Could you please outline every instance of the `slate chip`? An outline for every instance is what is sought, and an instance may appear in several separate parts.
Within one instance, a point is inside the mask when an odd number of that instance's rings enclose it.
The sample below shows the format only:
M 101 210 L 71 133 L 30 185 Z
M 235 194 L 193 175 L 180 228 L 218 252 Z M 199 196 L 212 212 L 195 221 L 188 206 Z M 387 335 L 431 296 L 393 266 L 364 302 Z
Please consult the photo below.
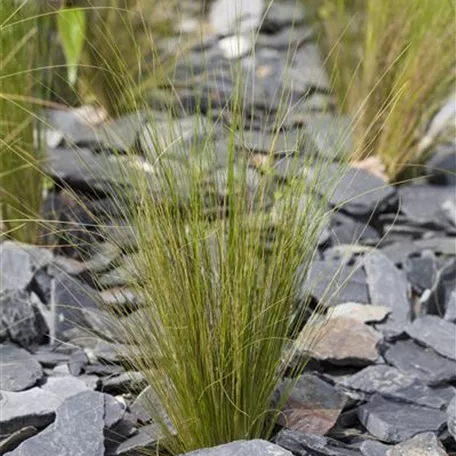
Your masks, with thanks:
M 404 373 L 414 377 L 430 385 L 438 385 L 456 380 L 456 362 L 440 355 L 433 350 L 419 345 L 411 340 L 399 340 L 389 347 L 383 355 L 387 363 L 394 366 Z
M 104 422 L 103 418 L 104 412 L 104 399 L 102 394 L 89 391 L 74 396 L 68 399 L 57 409 L 55 421 L 43 431 L 22 443 L 17 449 L 12 452 L 10 456 L 34 456 L 38 454 L 49 455 L 53 454 L 61 456 L 104 456 L 104 441 L 103 432 Z
M 456 331 L 456 325 L 433 315 L 425 315 L 414 320 L 411 324 L 406 327 L 406 331 L 409 336 L 419 342 L 433 349 L 439 354 L 456 361 L 456 347 L 455 343 Z
M 0 345 L 0 390 L 13 392 L 17 392 L 25 390 L 34 386 L 44 375 L 43 370 L 39 362 L 27 351 L 13 344 L 7 343 Z
M 399 443 L 411 438 L 418 434 L 425 432 L 433 432 L 438 434 L 445 428 L 447 416 L 445 412 L 440 410 L 423 407 L 411 404 L 406 404 L 387 399 L 376 393 L 368 403 L 362 406 L 358 410 L 358 416 L 360 421 L 367 430 L 376 438 L 384 442 L 395 443 Z

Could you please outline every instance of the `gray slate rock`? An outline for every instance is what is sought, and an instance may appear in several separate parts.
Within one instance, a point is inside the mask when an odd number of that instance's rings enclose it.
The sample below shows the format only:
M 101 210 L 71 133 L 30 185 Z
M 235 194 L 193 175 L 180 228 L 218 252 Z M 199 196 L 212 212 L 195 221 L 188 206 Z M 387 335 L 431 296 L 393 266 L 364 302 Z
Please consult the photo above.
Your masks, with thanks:
M 444 317 L 444 319 L 453 323 L 456 323 L 456 288 L 450 295 L 448 302 L 447 301 Z
M 399 334 L 403 331 L 404 327 L 411 320 L 411 305 L 408 296 L 409 286 L 406 278 L 403 272 L 396 268 L 393 262 L 383 253 L 376 249 L 365 256 L 363 262 L 367 277 L 367 282 L 371 303 L 375 305 L 385 306 L 391 309 L 391 313 L 384 324 L 379 324 L 378 328 L 382 330 L 395 335 Z
M 0 435 L 5 434 L 10 434 L 26 426 L 30 426 L 41 428 L 45 426 L 51 422 L 55 415 L 55 411 L 64 400 L 80 392 L 87 391 L 88 388 L 82 380 L 71 377 L 50 377 L 41 388 L 35 387 L 25 391 L 17 392 L 0 391 Z
M 320 182 L 321 187 L 320 192 L 329 198 L 329 202 L 334 206 L 341 206 L 345 212 L 355 216 L 368 216 L 375 212 L 380 212 L 390 203 L 395 199 L 396 195 L 395 189 L 376 176 L 365 170 L 356 168 L 348 168 L 341 165 L 333 164 L 324 169 L 324 175 Z M 321 173 L 321 169 L 316 171 Z
M 0 291 L 0 341 L 9 340 L 27 348 L 42 342 L 48 330 L 45 321 L 36 304 L 39 303 L 39 298 L 35 295 L 22 290 L 8 290 Z
M 110 456 L 127 456 L 144 454 L 145 451 L 156 449 L 157 443 L 158 440 L 164 437 L 159 425 L 155 424 L 151 424 L 140 428 L 137 433 L 114 447 L 109 453 Z
M 311 456 L 315 455 L 322 456 L 357 456 L 361 455 L 359 450 L 339 441 L 326 437 L 310 435 L 297 431 L 287 430 L 281 430 L 274 439 L 274 442 L 280 446 L 290 451 L 295 455 L 300 456 Z
M 25 289 L 32 279 L 35 272 L 42 267 L 48 264 L 52 261 L 52 252 L 46 249 L 10 241 L 6 241 L 0 244 L 0 263 L 2 266 L 0 272 L 0 291 L 7 290 L 21 290 Z
M 103 395 L 95 392 L 83 392 L 68 399 L 57 409 L 55 421 L 43 431 L 22 443 L 17 449 L 12 452 L 10 456 L 34 456 L 38 454 L 47 455 L 72 456 L 104 456 L 104 439 L 103 432 L 104 422 L 103 418 L 104 412 L 104 400 Z
M 13 450 L 19 446 L 22 442 L 35 435 L 39 432 L 35 427 L 31 426 L 27 426 L 22 428 L 19 430 L 13 433 L 5 439 L 0 441 L 0 454 L 3 455 L 8 452 Z
M 106 428 L 111 428 L 119 423 L 122 419 L 125 413 L 126 405 L 118 400 L 114 397 L 108 394 L 104 394 L 104 423 Z
M 387 399 L 379 395 L 374 395 L 370 401 L 358 409 L 358 416 L 360 421 L 369 432 L 378 439 L 384 442 L 395 443 L 399 443 L 411 438 L 418 434 L 425 432 L 432 432 L 439 434 L 445 427 L 447 418 L 446 413 L 440 410 L 423 407 L 411 404 L 406 404 Z
M 264 440 L 257 439 L 249 441 L 243 439 L 226 444 L 211 448 L 202 449 L 191 452 L 181 456 L 292 456 L 290 452 L 270 442 Z
M 391 446 L 383 444 L 377 441 L 373 440 L 365 440 L 360 446 L 361 453 L 365 456 L 387 456 L 387 452 L 391 447 Z
M 366 283 L 366 274 L 362 268 L 349 266 L 338 260 L 318 260 L 313 262 L 309 270 L 306 280 L 301 289 L 301 293 L 305 294 L 310 293 L 313 297 L 327 306 L 331 306 L 346 302 L 369 303 L 368 289 Z
M 447 419 L 448 430 L 454 439 L 456 439 L 456 396 L 454 396 L 452 400 L 450 402 L 447 408 L 447 412 L 448 420 Z
M 446 405 L 446 400 L 433 390 L 418 380 L 402 373 L 394 367 L 383 365 L 375 365 L 366 368 L 354 375 L 340 382 L 341 386 L 367 394 L 373 394 L 378 393 L 385 397 L 406 403 L 411 403 L 432 408 L 443 409 Z
M 42 378 L 44 374 L 40 363 L 27 351 L 18 347 L 13 344 L 7 343 L 0 345 L 0 390 L 14 392 L 22 391 L 32 387 Z
M 456 325 L 433 315 L 425 315 L 414 320 L 414 322 L 407 326 L 406 331 L 408 335 L 417 341 L 433 349 L 438 353 L 453 360 L 456 360 L 456 346 L 455 342 L 456 334 Z
M 456 362 L 437 354 L 434 350 L 420 346 L 410 340 L 400 340 L 388 349 L 383 355 L 387 363 L 394 366 L 405 374 L 415 377 L 421 381 L 430 385 L 438 385 L 442 383 L 450 382 L 456 379 Z
M 433 150 L 431 159 L 428 162 L 426 168 L 426 174 L 430 183 L 440 185 L 456 185 L 456 145 L 454 143 L 449 143 L 440 145 L 435 149 Z
M 416 436 L 409 440 L 399 444 L 387 451 L 387 456 L 405 456 L 403 455 L 412 456 L 448 456 L 442 445 L 437 438 L 435 434 L 429 432 L 427 433 L 423 433 Z

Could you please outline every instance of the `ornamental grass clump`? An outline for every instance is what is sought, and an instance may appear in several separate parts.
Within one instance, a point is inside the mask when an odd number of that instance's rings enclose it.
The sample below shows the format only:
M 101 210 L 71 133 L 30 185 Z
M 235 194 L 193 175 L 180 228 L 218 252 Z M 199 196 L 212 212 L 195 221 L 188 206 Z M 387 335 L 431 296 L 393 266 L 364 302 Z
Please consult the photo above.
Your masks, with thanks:
M 163 432 L 162 446 L 174 454 L 241 439 L 270 436 L 287 394 L 277 403 L 273 403 L 277 388 L 294 358 L 293 342 L 302 331 L 306 315 L 306 303 L 298 301 L 299 290 L 314 255 L 326 219 L 327 209 L 324 196 L 332 189 L 327 180 L 328 161 L 310 152 L 300 158 L 296 155 L 306 147 L 305 140 L 296 145 L 290 137 L 287 159 L 296 172 L 277 193 L 273 165 L 262 174 L 250 166 L 253 156 L 247 145 L 250 131 L 244 118 L 244 97 L 239 85 L 228 104 L 231 117 L 230 127 L 222 127 L 220 118 L 210 112 L 205 116 L 197 112 L 190 128 L 169 118 L 153 121 L 149 124 L 147 148 L 142 148 L 142 158 L 130 156 L 139 166 L 126 172 L 126 188 L 116 194 L 117 203 L 128 223 L 123 229 L 134 233 L 138 249 L 131 253 L 131 285 L 141 304 L 140 309 L 119 320 L 118 335 L 134 349 L 128 353 L 130 367 L 143 373 L 161 405 L 150 410 Z M 211 172 L 221 152 L 226 153 L 227 164 Z M 274 139 L 262 158 L 273 160 Z M 112 243 L 118 240 L 119 227 L 114 228 L 114 234 L 106 236 Z M 304 364 L 296 363 L 293 370 L 298 373 Z M 277 128 L 284 115 L 278 114 Z M 224 134 L 225 142 L 216 140 Z
M 384 1 L 370 0 L 363 2 L 344 0 L 327 0 L 320 11 L 323 15 L 323 36 L 330 70 L 341 106 L 356 119 L 358 144 L 355 154 L 356 159 L 377 154 L 381 159 L 391 180 L 395 180 L 403 176 L 405 171 L 416 171 L 418 166 L 427 156 L 429 150 L 423 150 L 418 144 L 432 115 L 454 89 L 456 60 L 454 51 L 455 31 L 454 26 L 455 8 L 452 0 L 412 0 Z
M 20 241 L 32 243 L 38 243 L 38 221 L 42 202 L 43 182 L 43 174 L 40 168 L 44 156 L 39 126 L 34 112 L 46 94 L 49 82 L 43 76 L 40 67 L 46 64 L 45 45 L 47 21 L 46 16 L 38 16 L 39 8 L 32 2 L 9 0 L 2 0 L 0 7 L 0 213 L 4 233 Z

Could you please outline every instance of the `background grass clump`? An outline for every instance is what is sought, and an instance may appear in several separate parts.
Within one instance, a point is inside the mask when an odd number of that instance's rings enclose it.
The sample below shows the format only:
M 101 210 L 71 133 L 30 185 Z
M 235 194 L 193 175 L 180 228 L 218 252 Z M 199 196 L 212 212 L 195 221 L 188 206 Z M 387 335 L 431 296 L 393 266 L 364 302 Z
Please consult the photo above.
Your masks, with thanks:
M 40 168 L 42 163 L 43 156 L 42 137 L 40 133 L 40 123 L 36 121 L 37 101 L 42 100 L 46 97 L 49 82 L 40 69 L 48 64 L 49 53 L 49 43 L 45 42 L 48 22 L 45 16 L 40 16 L 41 8 L 34 2 L 20 2 L 13 0 L 2 0 L 0 7 L 0 199 L 1 216 L 4 231 L 14 238 L 24 242 L 34 243 L 38 242 L 38 221 L 42 202 L 43 182 L 43 174 Z
M 455 4 L 448 0 L 369 0 L 365 1 L 349 0 L 327 0 L 316 8 L 321 24 L 321 35 L 327 57 L 327 61 L 341 109 L 351 114 L 357 123 L 357 147 L 355 154 L 356 159 L 376 155 L 380 157 L 390 178 L 394 180 L 404 176 L 404 171 L 409 171 L 423 162 L 429 152 L 418 147 L 418 142 L 431 116 L 454 88 L 455 80 L 454 27 Z

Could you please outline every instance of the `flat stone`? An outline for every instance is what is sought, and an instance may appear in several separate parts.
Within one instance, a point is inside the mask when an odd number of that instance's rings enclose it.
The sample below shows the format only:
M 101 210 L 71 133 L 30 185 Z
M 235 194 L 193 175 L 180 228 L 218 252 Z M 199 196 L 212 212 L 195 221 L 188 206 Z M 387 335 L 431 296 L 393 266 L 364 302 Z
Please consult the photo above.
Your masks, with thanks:
M 43 428 L 53 421 L 55 415 L 55 411 L 62 401 L 55 395 L 45 391 L 40 388 L 35 387 L 31 389 L 21 392 L 10 392 L 0 391 L 0 408 L 2 413 L 0 415 L 0 435 L 9 435 L 19 430 L 24 427 L 31 426 L 38 428 Z
M 427 432 L 433 432 L 438 434 L 442 431 L 446 424 L 446 413 L 440 410 L 423 407 L 411 404 L 406 404 L 386 399 L 379 395 L 374 395 L 370 401 L 358 409 L 358 416 L 360 421 L 367 430 L 376 438 L 384 442 L 395 443 L 399 443 L 409 439 L 420 433 Z
M 396 268 L 393 262 L 384 254 L 378 250 L 374 250 L 365 256 L 363 262 L 367 277 L 367 282 L 370 298 L 372 304 L 388 307 L 391 311 L 384 327 L 389 331 L 398 334 L 402 332 L 404 327 L 411 319 L 411 305 L 408 297 L 409 287 L 407 280 L 403 272 Z M 381 323 L 378 328 L 382 329 Z
M 169 421 L 161 404 L 158 398 L 150 386 L 147 386 L 138 396 L 135 400 L 130 407 L 130 411 L 136 418 L 140 422 L 145 424 L 150 423 L 153 419 L 154 414 L 159 413 L 163 419 Z
M 345 212 L 355 216 L 369 216 L 376 212 L 381 212 L 396 196 L 395 189 L 373 174 L 363 169 L 348 167 L 342 165 L 332 164 L 324 168 L 324 176 L 319 182 L 319 192 L 329 198 L 330 204 L 336 207 L 342 207 Z M 318 168 L 315 172 L 322 172 Z
M 445 201 L 454 199 L 454 188 L 450 186 L 449 187 L 441 186 L 435 186 L 420 182 L 417 182 L 409 185 L 400 186 L 398 190 L 401 200 L 401 211 L 411 220 L 418 223 L 427 224 L 436 227 L 447 227 L 452 226 L 442 209 L 442 205 Z
M 130 371 L 121 374 L 117 376 L 106 379 L 103 379 L 102 383 L 103 387 L 103 391 L 111 393 L 115 393 L 130 392 L 133 390 L 137 391 L 143 389 L 146 385 L 146 380 L 144 376 L 139 372 L 134 371 Z
M 448 430 L 452 437 L 456 439 L 456 396 L 454 396 L 452 400 L 450 402 L 447 408 L 447 412 L 448 420 L 447 419 Z
M 450 296 L 446 305 L 445 313 L 444 315 L 444 319 L 453 323 L 456 323 L 456 288 L 450 295 Z
M 388 451 L 391 447 L 390 445 L 386 445 L 374 440 L 365 440 L 360 446 L 361 453 L 365 456 L 386 456 Z
M 0 242 L 0 263 L 2 267 L 0 271 L 0 291 L 9 290 L 21 290 L 25 289 L 32 279 L 35 272 L 42 267 L 48 264 L 52 261 L 52 252 L 46 249 L 10 241 Z
M 297 342 L 298 352 L 309 355 L 314 358 L 321 361 L 327 361 L 333 364 L 340 365 L 365 365 L 375 363 L 378 358 L 377 344 L 382 340 L 381 334 L 368 326 L 351 319 L 338 317 L 338 318 L 330 319 L 319 328 L 317 333 L 320 334 L 317 341 L 308 341 L 307 334 L 308 329 L 304 329 L 304 331 Z
M 328 317 L 331 318 L 346 317 L 358 321 L 359 323 L 380 322 L 386 318 L 386 317 L 391 311 L 388 307 L 376 305 L 369 305 L 352 302 L 347 302 L 335 306 L 329 310 Z
M 82 379 L 69 376 L 57 376 L 53 377 L 48 377 L 45 384 L 42 385 L 41 389 L 46 392 L 50 393 L 56 396 L 61 402 L 69 398 L 78 393 L 86 391 L 90 389 L 87 385 Z
M 347 216 L 339 211 L 332 215 L 330 223 L 331 229 L 331 245 L 348 244 L 375 244 L 379 242 L 380 238 L 376 229 L 364 221 L 359 221 L 354 218 Z
M 337 440 L 321 436 L 309 435 L 298 431 L 285 429 L 285 430 L 280 431 L 274 439 L 274 442 L 280 446 L 290 451 L 297 456 L 309 456 L 313 455 L 324 456 L 360 456 L 361 454 L 357 449 Z
M 240 440 L 225 444 L 215 447 L 202 449 L 191 452 L 181 456 L 293 456 L 290 452 L 283 448 L 265 440 L 256 439 L 251 441 L 244 440 Z
M 434 253 L 429 250 L 424 250 L 419 256 L 413 255 L 408 257 L 404 265 L 408 280 L 420 293 L 426 289 L 431 289 L 436 279 L 436 275 L 438 267 L 437 259 Z
M 435 434 L 429 432 L 427 433 L 423 433 L 416 436 L 411 439 L 397 445 L 387 451 L 386 456 L 405 456 L 403 455 L 412 456 L 447 456 L 447 453 L 437 438 Z
M 270 4 L 265 12 L 264 22 L 260 24 L 262 30 L 273 31 L 279 30 L 285 26 L 297 25 L 303 22 L 306 17 L 304 8 L 293 0 L 285 0 L 278 4 L 274 3 Z
M 32 426 L 23 427 L 23 428 L 13 433 L 5 439 L 0 441 L 0 454 L 3 455 L 17 448 L 22 442 L 35 435 L 39 432 L 38 429 Z
M 373 394 L 378 393 L 385 397 L 391 398 L 406 403 L 411 403 L 432 408 L 440 409 L 446 407 L 446 401 L 434 391 L 418 380 L 402 373 L 396 368 L 385 365 L 377 365 L 367 367 L 356 374 L 340 382 L 341 386 L 367 394 Z
M 110 455 L 115 456 L 127 456 L 137 454 L 142 454 L 148 450 L 155 450 L 157 445 L 158 440 L 164 437 L 159 425 L 154 423 L 140 428 L 136 434 L 117 445 L 111 450 Z
M 90 362 L 85 352 L 80 350 L 72 354 L 69 360 L 68 367 L 70 375 L 76 376 L 81 375 L 84 371 L 85 366 Z
M 305 295 L 309 292 L 313 297 L 326 306 L 333 306 L 341 303 L 348 302 L 369 303 L 369 299 L 368 290 L 366 282 L 366 275 L 363 269 L 355 266 L 349 266 L 338 260 L 316 260 L 311 265 L 306 280 L 301 289 L 301 294 Z
M 456 185 L 456 147 L 454 142 L 440 145 L 433 150 L 431 159 L 428 162 L 426 166 L 426 174 L 430 183 L 440 185 Z
M 308 374 L 304 374 L 299 379 L 292 389 L 283 410 L 279 418 L 279 423 L 286 428 L 301 431 L 307 434 L 318 435 L 324 435 L 333 427 L 346 403 L 346 398 L 332 386 L 314 375 Z
M 0 386 L 3 391 L 17 392 L 25 390 L 34 386 L 43 376 L 43 371 L 39 362 L 27 351 L 18 347 L 13 344 L 8 343 L 0 345 Z
M 45 368 L 52 368 L 59 364 L 68 362 L 70 358 L 72 350 L 65 349 L 61 350 L 58 347 L 46 345 L 42 345 L 35 351 L 33 353 L 34 358 Z
M 42 342 L 48 330 L 44 319 L 36 305 L 39 301 L 38 297 L 25 291 L 24 290 L 8 290 L 0 291 L 0 341 L 8 340 L 27 348 Z
M 53 454 L 61 456 L 104 456 L 104 439 L 103 432 L 104 422 L 103 418 L 104 412 L 104 399 L 102 394 L 88 391 L 76 395 L 68 399 L 57 409 L 55 421 L 43 431 L 22 443 L 17 449 L 12 452 L 10 456 L 34 456 L 38 454 Z
M 437 354 L 434 350 L 420 346 L 410 340 L 400 340 L 386 350 L 383 356 L 387 363 L 394 366 L 404 373 L 430 385 L 437 385 L 450 382 L 456 380 L 456 362 Z
M 407 326 L 406 331 L 408 335 L 417 341 L 433 349 L 438 353 L 453 360 L 456 360 L 455 335 L 456 337 L 456 325 L 433 315 L 425 315 L 414 320 L 414 322 Z
M 121 421 L 125 413 L 126 407 L 125 403 L 118 400 L 115 397 L 108 394 L 104 394 L 104 422 L 105 428 L 112 428 Z

